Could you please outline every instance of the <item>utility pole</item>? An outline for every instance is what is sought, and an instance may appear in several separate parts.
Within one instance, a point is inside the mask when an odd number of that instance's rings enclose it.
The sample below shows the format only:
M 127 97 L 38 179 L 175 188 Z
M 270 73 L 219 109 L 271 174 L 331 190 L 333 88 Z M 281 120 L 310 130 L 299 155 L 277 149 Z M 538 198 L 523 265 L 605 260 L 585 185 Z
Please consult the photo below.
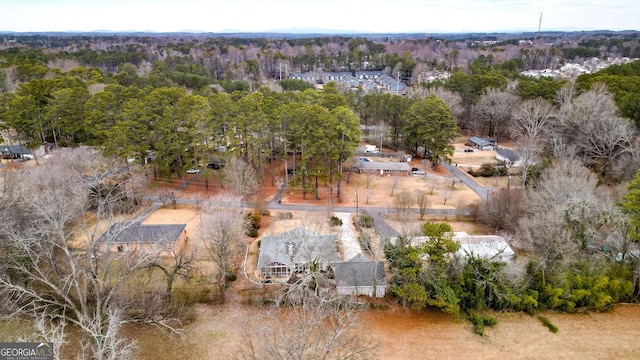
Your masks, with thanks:
M 543 13 L 541 13 L 540 16 L 539 22 L 538 33 L 540 33 L 541 29 L 541 25 Z
M 358 200 L 358 196 L 357 187 L 355 191 L 356 205 L 356 214 L 360 213 L 359 212 Z

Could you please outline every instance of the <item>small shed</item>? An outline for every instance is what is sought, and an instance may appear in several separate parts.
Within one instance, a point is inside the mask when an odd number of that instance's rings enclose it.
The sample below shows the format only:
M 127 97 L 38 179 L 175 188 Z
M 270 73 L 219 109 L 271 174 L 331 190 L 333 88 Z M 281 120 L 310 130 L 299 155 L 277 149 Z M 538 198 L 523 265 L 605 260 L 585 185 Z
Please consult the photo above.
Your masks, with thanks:
M 336 284 L 336 289 L 339 295 L 348 296 L 352 296 L 365 295 L 371 297 L 384 297 L 386 292 L 387 285 L 386 280 L 386 276 L 383 262 L 373 262 L 360 254 L 345 262 L 337 262 L 332 265 L 334 272 L 334 277 Z
M 118 222 L 111 225 L 107 231 L 98 239 L 97 244 L 100 251 L 106 251 L 128 253 L 140 251 L 153 251 L 165 256 L 170 256 L 173 251 L 177 251 L 183 247 L 187 240 L 186 228 L 186 224 L 142 224 L 138 222 Z

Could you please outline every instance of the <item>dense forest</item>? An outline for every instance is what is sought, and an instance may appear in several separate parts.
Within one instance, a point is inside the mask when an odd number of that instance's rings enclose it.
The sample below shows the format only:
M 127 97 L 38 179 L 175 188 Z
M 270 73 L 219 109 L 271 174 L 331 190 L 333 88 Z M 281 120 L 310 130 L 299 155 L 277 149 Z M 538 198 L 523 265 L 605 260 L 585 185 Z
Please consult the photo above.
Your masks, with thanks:
M 469 215 L 509 237 L 511 244 L 531 259 L 523 269 L 473 257 L 464 265 L 449 261 L 447 255 L 457 250 L 446 224 L 425 224 L 423 234 L 431 239 L 424 247 L 413 247 L 407 238 L 386 245 L 385 252 L 392 270 L 392 293 L 413 308 L 436 307 L 452 313 L 466 312 L 478 327 L 492 322 L 478 314 L 487 309 L 533 312 L 544 309 L 567 311 L 606 309 L 618 302 L 635 301 L 640 291 L 640 172 L 640 60 L 611 66 L 573 78 L 551 77 L 531 78 L 520 73 L 526 70 L 556 69 L 567 63 L 579 63 L 592 59 L 640 58 L 640 38 L 637 32 L 621 33 L 524 34 L 520 36 L 418 37 L 360 37 L 258 38 L 193 35 L 0 35 L 0 121 L 6 142 L 26 144 L 27 148 L 92 146 L 123 164 L 146 163 L 150 155 L 155 178 L 183 177 L 187 169 L 199 167 L 206 178 L 212 170 L 205 168 L 212 158 L 243 159 L 264 182 L 276 183 L 266 164 L 275 159 L 289 160 L 294 174 L 290 184 L 316 196 L 319 183 L 332 187 L 340 200 L 341 183 L 349 160 L 363 136 L 392 149 L 405 151 L 430 160 L 431 167 L 449 159 L 453 152 L 451 141 L 461 135 L 487 136 L 512 141 L 523 160 L 521 171 L 522 187 L 497 191 L 492 197 L 468 206 Z M 288 78 L 292 72 L 350 72 L 374 70 L 397 75 L 409 87 L 405 94 L 348 87 L 341 82 L 311 83 Z M 24 208 L 23 200 L 7 195 L 2 206 Z M 426 81 L 435 70 L 449 74 L 445 80 Z

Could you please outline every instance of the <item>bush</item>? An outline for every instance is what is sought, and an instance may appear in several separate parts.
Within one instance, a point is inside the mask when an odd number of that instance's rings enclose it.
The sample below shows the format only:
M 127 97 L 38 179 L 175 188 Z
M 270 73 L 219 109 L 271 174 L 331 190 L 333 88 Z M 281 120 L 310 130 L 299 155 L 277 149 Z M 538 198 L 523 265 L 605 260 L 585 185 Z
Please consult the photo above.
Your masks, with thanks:
M 372 228 L 374 225 L 374 219 L 372 216 L 368 215 L 361 215 L 358 220 L 358 224 L 363 227 L 366 228 Z
M 278 213 L 277 217 L 276 215 L 276 220 L 288 220 L 292 219 L 293 216 L 291 212 L 287 212 L 285 213 Z
M 331 216 L 330 219 L 330 226 L 342 226 L 343 224 L 342 220 L 339 218 L 335 216 Z
M 226 273 L 225 278 L 226 281 L 228 282 L 232 282 L 237 280 L 237 271 L 232 271 L 234 272 L 230 272 Z
M 358 236 L 358 240 L 363 251 L 369 254 L 373 253 L 372 252 L 370 235 L 367 233 L 362 233 Z
M 468 171 L 469 174 L 475 177 L 485 177 L 500 176 L 504 176 L 508 175 L 508 169 L 503 161 L 497 166 L 493 164 L 489 163 L 482 164 L 479 170 L 477 171 L 470 169 Z
M 497 324 L 497 320 L 493 317 L 480 315 L 481 314 L 471 314 L 469 319 L 474 326 L 474 332 L 479 335 L 486 336 L 484 331 L 486 326 L 493 326 Z
M 258 235 L 258 230 L 260 229 L 261 225 L 261 216 L 258 212 L 254 212 L 252 213 L 248 213 L 247 215 L 247 219 L 249 223 L 246 231 L 246 235 L 252 237 L 257 237 Z

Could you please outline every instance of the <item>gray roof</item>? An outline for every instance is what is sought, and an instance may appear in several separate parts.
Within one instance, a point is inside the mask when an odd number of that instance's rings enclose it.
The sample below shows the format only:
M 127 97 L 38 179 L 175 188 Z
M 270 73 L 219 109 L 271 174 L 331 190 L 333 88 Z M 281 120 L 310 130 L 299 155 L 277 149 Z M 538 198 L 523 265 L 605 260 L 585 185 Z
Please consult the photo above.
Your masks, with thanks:
M 476 136 L 474 136 L 469 139 L 469 142 L 473 143 L 479 146 L 486 146 L 495 145 L 495 139 L 490 137 L 485 138 L 481 138 Z
M 173 242 L 177 241 L 187 224 L 162 224 L 144 225 L 134 222 L 119 222 L 114 224 L 98 239 L 98 243 L 150 243 Z
M 22 144 L 17 144 L 15 145 L 0 145 L 0 153 L 8 155 L 11 154 L 19 155 L 26 154 L 32 154 L 32 151 L 27 148 Z
M 315 259 L 325 262 L 331 263 L 340 261 L 340 256 L 337 250 L 336 243 L 338 239 L 335 234 L 320 235 L 308 229 L 302 228 L 296 228 L 282 234 L 271 236 L 264 236 L 260 241 L 260 251 L 258 263 L 258 269 L 273 263 L 280 263 L 284 265 L 292 266 L 298 263 L 308 263 Z
M 357 166 L 361 170 L 374 170 L 380 171 L 378 170 L 391 171 L 409 171 L 409 164 L 405 162 L 367 162 L 359 161 Z
M 363 255 L 359 255 L 346 262 L 340 262 L 333 264 L 334 278 L 337 286 L 374 286 L 374 284 L 377 286 L 386 285 L 386 276 L 383 262 L 373 262 L 367 259 Z
M 392 77 L 388 75 L 384 74 L 384 75 L 379 76 L 378 81 L 382 84 L 389 90 L 395 90 L 402 91 L 406 90 L 407 86 L 403 83 Z
M 520 158 L 518 154 L 514 151 L 509 149 L 501 148 L 496 151 L 497 154 L 508 160 L 513 163 L 514 162 L 518 161 Z

